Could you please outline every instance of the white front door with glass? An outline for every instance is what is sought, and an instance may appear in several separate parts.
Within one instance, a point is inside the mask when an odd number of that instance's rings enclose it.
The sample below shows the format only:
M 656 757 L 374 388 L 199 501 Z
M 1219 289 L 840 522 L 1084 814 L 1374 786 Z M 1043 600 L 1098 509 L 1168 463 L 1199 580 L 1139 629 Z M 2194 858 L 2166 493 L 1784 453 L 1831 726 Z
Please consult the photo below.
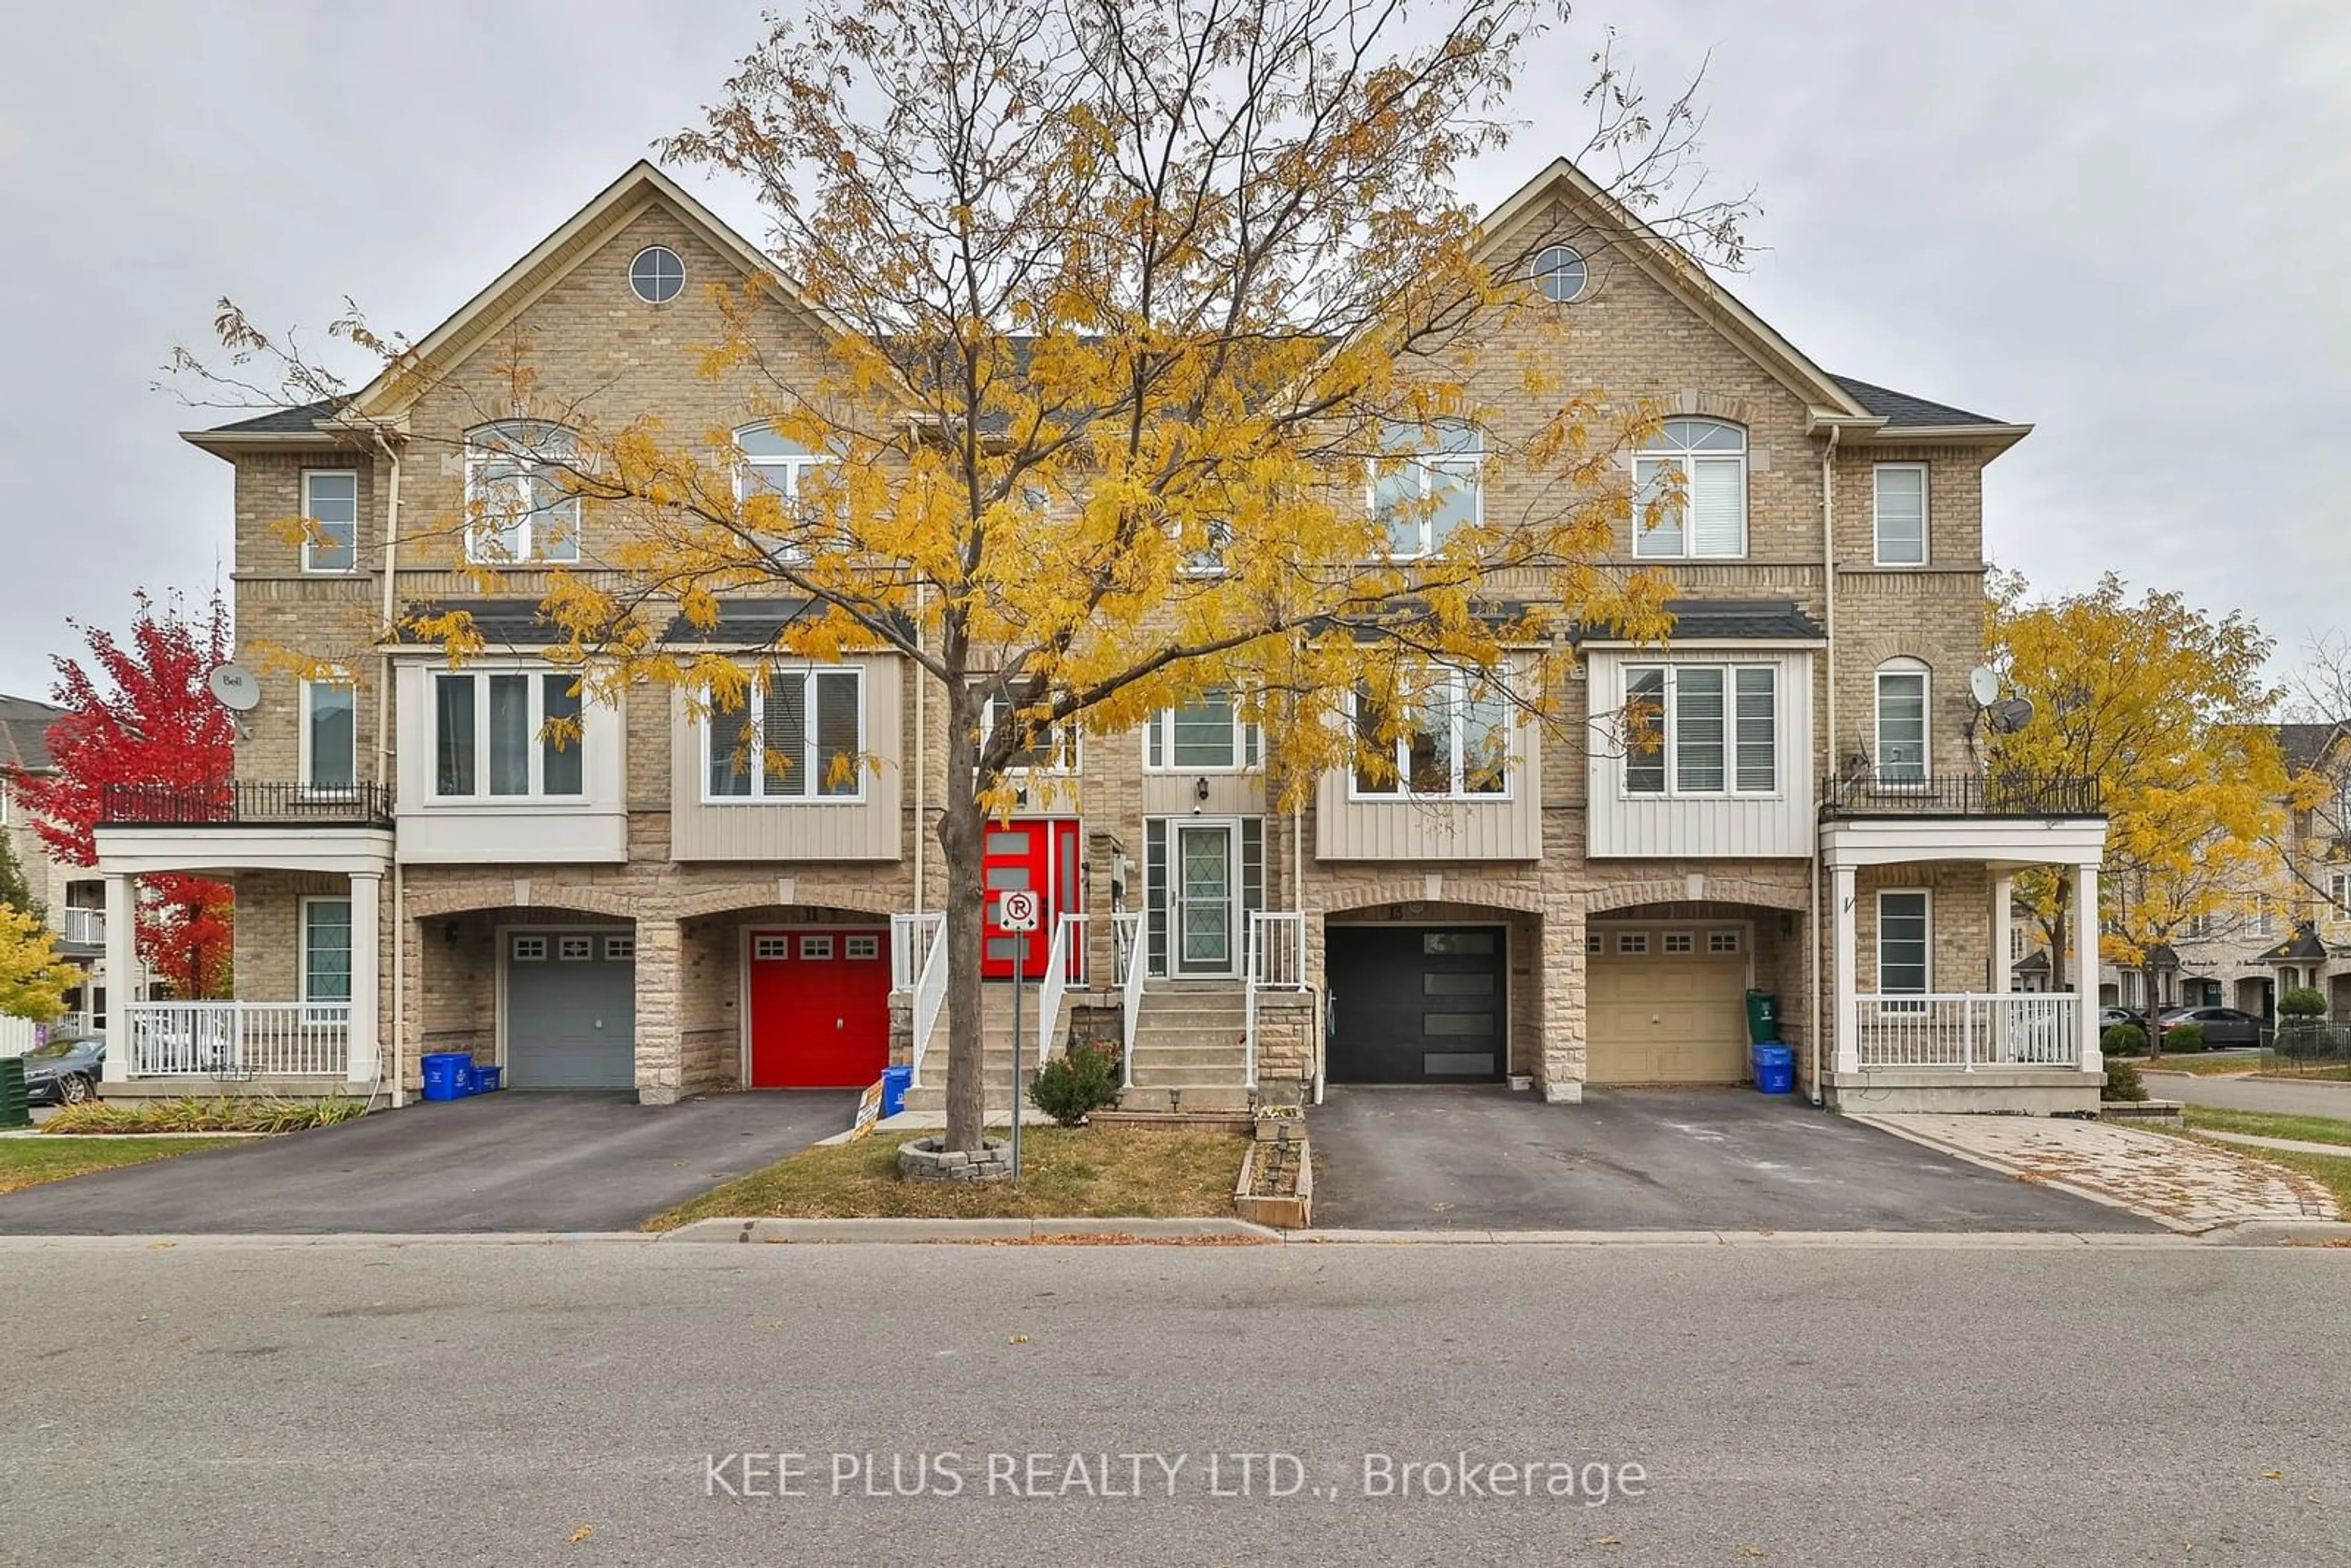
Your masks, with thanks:
M 1145 820 L 1148 974 L 1178 978 L 1232 977 L 1241 971 L 1248 915 L 1263 902 L 1263 819 L 1156 818 Z
M 1176 974 L 1228 976 L 1235 970 L 1235 939 L 1233 855 L 1234 830 L 1230 822 L 1196 823 L 1179 821 L 1176 825 Z

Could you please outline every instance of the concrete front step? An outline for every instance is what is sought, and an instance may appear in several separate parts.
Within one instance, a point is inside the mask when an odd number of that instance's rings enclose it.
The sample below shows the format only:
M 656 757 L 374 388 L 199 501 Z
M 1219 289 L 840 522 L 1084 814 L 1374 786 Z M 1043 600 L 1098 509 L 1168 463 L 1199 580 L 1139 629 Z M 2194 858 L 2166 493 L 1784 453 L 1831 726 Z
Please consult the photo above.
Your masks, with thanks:
M 1242 1071 L 1245 1058 L 1241 1050 L 1229 1042 L 1211 1046 L 1153 1045 L 1138 1044 L 1133 1058 L 1138 1072 L 1149 1070 L 1167 1071 L 1195 1068 L 1227 1069 L 1237 1074 Z
M 1166 1086 L 1147 1086 L 1140 1083 L 1120 1096 L 1119 1109 L 1130 1111 L 1162 1111 L 1176 1108 L 1168 1092 L 1171 1086 L 1180 1092 L 1180 1108 L 1186 1112 L 1224 1111 L 1245 1111 L 1249 1105 L 1249 1091 L 1238 1084 L 1184 1084 Z

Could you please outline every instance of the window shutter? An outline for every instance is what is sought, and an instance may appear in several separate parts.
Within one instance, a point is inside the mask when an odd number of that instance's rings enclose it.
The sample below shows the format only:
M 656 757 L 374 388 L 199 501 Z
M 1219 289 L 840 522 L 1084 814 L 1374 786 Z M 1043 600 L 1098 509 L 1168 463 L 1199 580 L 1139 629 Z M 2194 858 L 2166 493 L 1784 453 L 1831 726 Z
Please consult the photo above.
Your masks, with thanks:
M 1724 789 L 1725 743 L 1724 671 L 1719 668 L 1683 668 L 1675 672 L 1674 716 L 1675 787 L 1678 792 L 1715 792 Z
M 761 780 L 758 794 L 796 798 L 810 793 L 809 783 L 806 674 L 771 675 L 763 706 L 761 744 Z
M 1774 671 L 1768 665 L 1738 667 L 1735 674 L 1736 789 L 1742 792 L 1769 793 L 1776 789 L 1775 730 L 1776 727 Z
M 1698 457 L 1692 459 L 1690 501 L 1694 556 L 1739 558 L 1745 554 L 1746 513 L 1745 465 L 1742 457 Z

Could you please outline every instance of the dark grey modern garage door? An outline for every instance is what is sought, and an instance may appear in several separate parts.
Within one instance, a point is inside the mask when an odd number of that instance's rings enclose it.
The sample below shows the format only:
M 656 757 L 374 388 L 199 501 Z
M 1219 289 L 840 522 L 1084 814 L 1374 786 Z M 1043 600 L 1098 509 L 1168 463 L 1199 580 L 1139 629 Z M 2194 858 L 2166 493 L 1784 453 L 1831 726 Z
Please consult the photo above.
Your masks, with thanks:
M 506 932 L 505 1040 L 507 1086 L 517 1089 L 626 1089 L 634 1085 L 633 936 L 624 931 L 574 931 Z
M 1327 926 L 1331 1030 L 1326 1073 L 1331 1082 L 1367 1083 L 1471 1082 L 1497 1081 L 1506 1073 L 1506 933 L 1499 927 L 1357 926 Z

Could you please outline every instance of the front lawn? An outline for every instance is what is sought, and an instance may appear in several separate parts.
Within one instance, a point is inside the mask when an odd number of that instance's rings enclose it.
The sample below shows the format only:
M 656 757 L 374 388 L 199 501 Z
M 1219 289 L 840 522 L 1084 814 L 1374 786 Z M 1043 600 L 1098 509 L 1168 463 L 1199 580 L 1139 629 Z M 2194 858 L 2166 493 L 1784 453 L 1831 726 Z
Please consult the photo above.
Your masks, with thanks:
M 2199 1076 L 2253 1073 L 2262 1069 L 2263 1056 L 2255 1052 L 2231 1051 L 2223 1053 L 2168 1053 L 2153 1062 L 2142 1057 L 2129 1058 L 2144 1071 L 2172 1071 Z
M 657 1231 L 706 1218 L 1147 1218 L 1228 1217 L 1248 1137 L 1229 1133 L 1119 1127 L 1023 1128 L 1021 1179 L 985 1184 L 911 1181 L 896 1175 L 898 1145 L 919 1134 L 877 1134 L 857 1143 L 811 1148 L 721 1186 L 645 1222 Z
M 2183 1107 L 2183 1124 L 2189 1129 L 2236 1133 L 2351 1146 L 2351 1121 L 2301 1114 L 2264 1113 L 2190 1105 Z
M 196 1137 L 107 1140 L 51 1139 L 45 1137 L 0 1137 L 0 1194 L 111 1167 L 133 1165 L 247 1141 L 240 1139 Z

